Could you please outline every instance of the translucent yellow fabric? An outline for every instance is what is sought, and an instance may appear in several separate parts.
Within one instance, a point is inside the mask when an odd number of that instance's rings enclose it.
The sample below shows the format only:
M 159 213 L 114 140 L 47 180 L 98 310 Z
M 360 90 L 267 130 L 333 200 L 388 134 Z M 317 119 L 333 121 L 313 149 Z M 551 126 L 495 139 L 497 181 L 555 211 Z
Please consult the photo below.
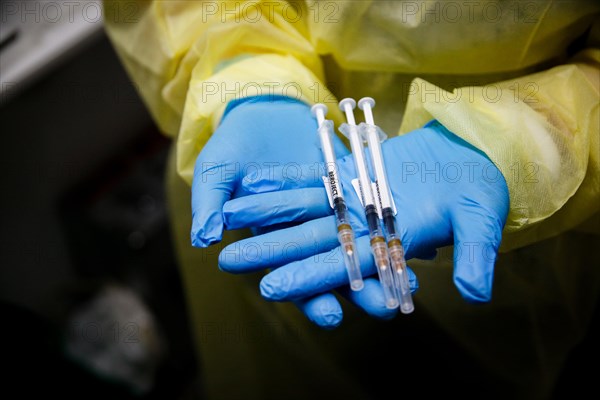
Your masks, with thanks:
M 598 148 L 598 80 L 599 50 L 589 50 L 574 63 L 568 64 L 568 46 L 579 39 L 590 47 L 596 45 L 587 33 L 598 16 L 599 4 L 592 2 L 422 2 L 418 1 L 290 2 L 275 1 L 229 2 L 177 1 L 133 2 L 106 2 L 108 33 L 162 131 L 178 140 L 177 170 L 189 184 L 195 159 L 212 133 L 229 99 L 260 94 L 285 94 L 310 102 L 336 103 L 336 97 L 368 95 L 378 100 L 377 121 L 390 133 L 407 132 L 434 118 L 487 154 L 507 178 L 512 205 L 504 234 L 504 250 L 539 240 L 575 226 L 598 211 L 599 203 L 590 201 L 598 196 L 599 163 Z

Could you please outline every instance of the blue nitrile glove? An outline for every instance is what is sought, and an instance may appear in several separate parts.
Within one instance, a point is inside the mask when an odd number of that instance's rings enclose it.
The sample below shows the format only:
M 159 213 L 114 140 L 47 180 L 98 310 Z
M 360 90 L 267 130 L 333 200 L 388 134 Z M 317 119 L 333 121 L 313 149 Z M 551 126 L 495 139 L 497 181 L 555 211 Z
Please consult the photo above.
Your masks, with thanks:
M 416 257 L 432 257 L 438 247 L 454 244 L 454 283 L 465 300 L 476 303 L 489 301 L 491 297 L 494 265 L 509 207 L 509 197 L 506 182 L 497 167 L 481 152 L 449 131 L 435 120 L 425 127 L 384 142 L 382 148 L 393 197 L 398 211 L 397 221 L 408 259 Z M 302 172 L 291 176 L 282 170 L 253 172 L 244 179 L 243 186 L 250 193 L 258 193 L 225 203 L 224 216 L 227 229 L 276 224 L 292 221 L 303 222 L 298 225 L 254 237 L 251 245 L 271 249 L 270 256 L 250 262 L 243 257 L 232 257 L 250 243 L 243 240 L 225 248 L 220 256 L 220 268 L 232 272 L 244 272 L 274 266 L 279 267 L 264 277 L 261 283 L 261 293 L 267 299 L 279 301 L 295 300 L 327 291 L 348 283 L 341 256 L 335 262 L 326 263 L 334 257 L 326 252 L 337 247 L 336 229 L 321 178 L 323 167 L 315 168 L 314 164 L 302 166 Z M 364 277 L 377 273 L 369 249 L 368 230 L 362 207 L 355 192 L 351 188 L 350 180 L 356 177 L 352 155 L 337 160 L 340 174 L 357 239 Z M 272 243 L 287 244 L 288 252 L 282 244 L 277 250 Z
M 294 171 L 301 164 L 321 161 L 322 157 L 317 132 L 317 125 L 308 105 L 296 99 L 279 96 L 256 96 L 233 101 L 229 103 L 220 124 L 197 158 L 192 185 L 192 225 L 191 236 L 192 244 L 197 247 L 206 247 L 221 240 L 223 231 L 222 209 L 225 202 L 240 195 L 241 181 L 245 175 L 259 169 L 271 170 L 277 167 Z M 337 156 L 348 155 L 348 151 L 339 139 L 334 142 Z
M 268 170 L 277 167 L 293 170 L 302 163 L 318 162 L 322 159 L 317 131 L 317 124 L 310 111 L 310 106 L 302 102 L 291 98 L 279 96 L 258 96 L 233 101 L 229 103 L 220 124 L 197 158 L 192 185 L 192 225 L 191 236 L 192 244 L 197 247 L 206 247 L 221 240 L 223 231 L 222 209 L 226 201 L 244 194 L 240 184 L 245 175 L 260 168 Z M 309 318 L 327 325 L 337 325 L 341 319 L 341 309 L 331 294 L 317 296 L 312 299 L 296 303 Z M 342 156 L 349 153 L 340 140 L 336 140 L 334 144 L 337 156 Z

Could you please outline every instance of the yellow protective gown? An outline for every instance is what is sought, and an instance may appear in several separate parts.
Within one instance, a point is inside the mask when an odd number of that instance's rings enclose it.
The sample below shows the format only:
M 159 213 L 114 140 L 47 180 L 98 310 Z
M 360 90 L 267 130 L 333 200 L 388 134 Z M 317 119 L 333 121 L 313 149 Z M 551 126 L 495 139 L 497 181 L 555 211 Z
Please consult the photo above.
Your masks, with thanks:
M 468 354 L 487 376 L 478 385 L 517 397 L 547 398 L 568 354 L 585 334 L 600 293 L 599 257 L 592 250 L 600 244 L 600 140 L 599 133 L 600 3 L 591 1 L 481 1 L 473 2 L 413 1 L 135 1 L 105 1 L 105 18 L 108 35 L 161 130 L 175 141 L 168 182 L 172 222 L 203 374 L 203 385 L 209 398 L 303 398 L 328 394 L 337 398 L 370 398 L 392 374 L 374 375 L 378 354 L 398 355 L 382 345 L 383 338 L 399 342 L 417 340 L 415 326 L 447 333 L 450 341 Z M 259 275 L 230 276 L 217 270 L 216 261 L 220 246 L 202 250 L 191 248 L 189 190 L 195 159 L 214 130 L 229 100 L 259 94 L 282 94 L 310 102 L 336 103 L 338 98 L 371 96 L 377 100 L 376 120 L 388 134 L 404 134 L 434 118 L 485 153 L 500 168 L 509 186 L 510 209 L 496 270 L 493 302 L 477 307 L 463 303 L 451 282 L 451 256 L 411 263 L 421 282 L 415 313 L 383 324 L 347 307 L 343 326 L 329 333 L 312 326 L 291 305 L 267 303 L 258 294 Z M 336 107 L 330 107 L 332 119 L 342 122 Z M 362 349 L 354 358 L 349 353 L 350 345 Z M 228 233 L 224 241 L 234 240 L 239 234 Z

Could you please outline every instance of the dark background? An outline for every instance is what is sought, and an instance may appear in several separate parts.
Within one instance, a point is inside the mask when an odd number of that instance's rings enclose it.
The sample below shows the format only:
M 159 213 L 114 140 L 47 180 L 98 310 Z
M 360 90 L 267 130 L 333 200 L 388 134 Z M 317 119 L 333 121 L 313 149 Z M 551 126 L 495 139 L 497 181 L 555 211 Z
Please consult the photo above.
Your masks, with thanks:
M 2 333 L 0 344 L 3 364 L 10 372 L 1 390 L 9 394 L 12 384 L 18 388 L 19 398 L 45 394 L 60 394 L 66 398 L 161 398 L 178 399 L 192 391 L 197 368 L 193 351 L 180 279 L 172 248 L 165 201 L 164 172 L 170 141 L 158 132 L 117 58 L 107 38 L 102 34 L 27 86 L 19 89 L 17 95 L 3 96 L 0 111 L 2 139 L 0 150 L 2 193 L 0 197 L 0 306 Z M 86 332 L 73 325 L 72 317 L 107 287 L 119 287 L 136 295 L 153 315 L 164 347 L 153 387 L 149 392 L 137 393 L 127 383 L 107 379 L 66 354 L 66 344 L 71 333 L 85 334 L 87 339 L 98 343 L 102 340 L 93 329 Z M 120 320 L 121 340 L 125 340 L 124 322 Z

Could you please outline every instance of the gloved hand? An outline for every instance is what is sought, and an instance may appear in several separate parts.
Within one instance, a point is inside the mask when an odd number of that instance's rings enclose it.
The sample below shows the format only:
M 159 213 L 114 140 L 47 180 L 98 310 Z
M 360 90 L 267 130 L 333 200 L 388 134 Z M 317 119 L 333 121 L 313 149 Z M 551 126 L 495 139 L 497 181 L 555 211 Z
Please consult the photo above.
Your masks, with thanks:
M 269 169 L 277 167 L 293 169 L 301 163 L 319 162 L 322 158 L 316 131 L 317 125 L 307 104 L 294 99 L 280 96 L 259 96 L 233 101 L 229 104 L 220 124 L 197 158 L 192 185 L 192 218 L 191 241 L 195 247 L 206 247 L 221 240 L 223 231 L 222 209 L 226 201 L 244 195 L 241 185 L 242 177 L 251 171 L 261 168 Z M 336 322 L 340 313 L 339 305 L 331 294 L 325 294 L 303 302 L 298 302 L 298 306 L 309 318 L 329 324 Z M 336 154 L 341 157 L 349 152 L 340 140 L 335 140 L 334 145 Z
M 242 178 L 250 172 L 263 168 L 268 170 L 276 167 L 293 169 L 301 164 L 321 161 L 322 157 L 316 132 L 317 125 L 307 104 L 291 98 L 279 96 L 258 96 L 233 101 L 229 103 L 220 124 L 197 158 L 192 185 L 192 211 L 193 215 L 191 235 L 192 244 L 196 247 L 206 247 L 221 240 L 223 231 L 222 208 L 226 201 L 244 194 L 241 185 Z M 334 143 L 336 154 L 342 156 L 349 152 L 338 138 Z
M 393 197 L 398 211 L 397 221 L 408 259 L 416 257 L 425 258 L 435 255 L 436 248 L 454 243 L 454 283 L 465 300 L 472 302 L 488 302 L 491 298 L 494 265 L 509 207 L 509 197 L 506 182 L 497 167 L 481 152 L 449 131 L 435 120 L 425 127 L 384 142 L 382 148 Z M 296 220 L 298 225 L 272 232 L 230 245 L 221 252 L 219 264 L 222 269 L 238 273 L 279 266 L 263 278 L 260 287 L 262 295 L 269 300 L 284 301 L 301 299 L 331 290 L 348 282 L 341 256 L 331 263 L 337 246 L 336 229 L 320 174 L 314 164 L 303 166 L 301 172 L 291 176 L 280 169 L 269 172 L 255 170 L 242 181 L 246 191 L 258 193 L 225 203 L 223 214 L 228 229 L 277 224 Z M 351 154 L 338 160 L 341 179 L 356 235 L 363 276 L 374 275 L 376 271 L 370 252 L 367 227 L 363 209 L 349 181 L 356 177 L 352 158 Z M 261 258 L 249 260 L 241 254 L 249 244 L 261 249 L 267 249 Z M 369 296 L 355 297 L 360 306 Z

